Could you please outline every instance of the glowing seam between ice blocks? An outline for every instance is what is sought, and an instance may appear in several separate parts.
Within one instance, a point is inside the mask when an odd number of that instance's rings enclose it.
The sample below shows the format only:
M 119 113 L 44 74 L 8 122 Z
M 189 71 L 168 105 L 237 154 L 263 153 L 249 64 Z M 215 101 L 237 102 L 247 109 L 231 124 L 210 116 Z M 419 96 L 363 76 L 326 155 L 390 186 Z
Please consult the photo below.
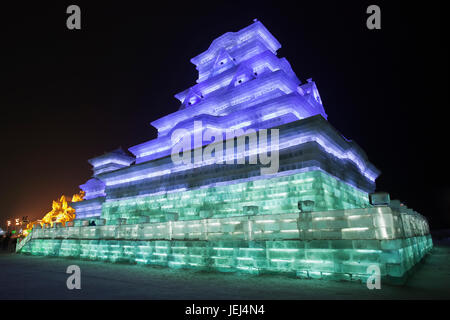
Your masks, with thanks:
M 375 180 L 379 173 L 356 144 L 340 135 L 328 122 L 316 84 L 310 79 L 302 84 L 285 58 L 276 57 L 281 45 L 260 22 L 256 22 L 235 33 L 227 33 L 213 41 L 209 49 L 191 60 L 199 72 L 197 84 L 175 96 L 182 104 L 178 111 L 152 122 L 158 130 L 158 137 L 129 149 L 133 156 L 120 149 L 89 160 L 93 167 L 94 177 L 79 187 L 86 192 L 85 201 L 73 203 L 77 216 L 73 227 L 34 229 L 18 246 L 16 251 L 30 254 L 69 257 L 112 262 L 123 262 L 179 268 L 212 269 L 220 271 L 236 271 L 245 273 L 290 272 L 299 277 L 353 280 L 368 278 L 367 266 L 378 265 L 383 276 L 402 279 L 433 246 L 425 217 L 402 205 L 371 206 L 367 195 L 375 190 Z M 203 165 L 185 168 L 170 163 L 171 131 L 185 127 L 191 131 L 194 120 L 201 120 L 205 128 L 280 129 L 280 165 L 278 174 L 262 176 L 256 166 Z M 298 203 L 314 203 L 310 209 L 299 213 Z M 87 220 L 96 222 L 96 226 L 86 226 Z

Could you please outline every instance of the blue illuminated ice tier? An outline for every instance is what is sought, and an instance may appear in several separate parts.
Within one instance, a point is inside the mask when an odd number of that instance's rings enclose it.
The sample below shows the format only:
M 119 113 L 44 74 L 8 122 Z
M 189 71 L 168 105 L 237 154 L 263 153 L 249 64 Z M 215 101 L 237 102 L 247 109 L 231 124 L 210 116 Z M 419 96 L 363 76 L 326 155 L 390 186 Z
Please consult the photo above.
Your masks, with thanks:
M 270 273 L 284 273 L 303 278 L 321 278 L 365 281 L 377 269 L 383 279 L 403 282 L 413 268 L 432 248 L 427 219 L 397 200 L 391 200 L 388 193 L 375 192 L 375 181 L 380 173 L 356 143 L 343 137 L 328 121 L 316 83 L 311 78 L 301 83 L 286 59 L 276 56 L 280 44 L 261 22 L 256 22 L 237 32 L 228 32 L 214 40 L 206 51 L 191 59 L 199 73 L 196 84 L 174 96 L 180 101 L 179 110 L 150 123 L 158 130 L 157 138 L 124 150 L 118 149 L 89 160 L 93 168 L 92 178 L 79 187 L 86 193 L 84 201 L 70 204 L 76 209 L 76 219 L 64 227 L 60 225 L 37 227 L 17 246 L 17 252 L 84 259 L 259 274 Z

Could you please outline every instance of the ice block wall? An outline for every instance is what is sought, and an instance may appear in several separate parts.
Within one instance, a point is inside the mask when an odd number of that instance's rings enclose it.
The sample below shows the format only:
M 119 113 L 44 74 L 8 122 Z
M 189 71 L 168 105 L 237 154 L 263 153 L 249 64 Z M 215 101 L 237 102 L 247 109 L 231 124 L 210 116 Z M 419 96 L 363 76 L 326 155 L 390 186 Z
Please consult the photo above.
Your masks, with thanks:
M 219 271 L 236 271 L 260 274 L 269 272 L 292 273 L 299 277 L 324 278 L 350 280 L 364 279 L 368 276 L 367 269 L 370 265 L 378 265 L 383 277 L 389 280 L 404 279 L 409 271 L 432 248 L 432 244 L 427 222 L 422 216 L 414 212 L 384 206 L 360 209 L 334 210 L 311 212 L 200 219 L 187 221 L 169 221 L 157 223 L 126 224 L 93 226 L 76 226 L 64 228 L 46 228 L 33 230 L 31 238 L 21 249 L 22 253 L 80 258 L 113 262 L 122 262 L 175 267 L 211 269 Z
M 115 224 L 117 220 L 121 218 L 130 219 L 136 223 L 140 217 L 147 217 L 152 221 L 165 221 L 167 212 L 176 212 L 180 220 L 190 220 L 205 217 L 229 217 L 247 214 L 253 210 L 261 214 L 288 213 L 296 211 L 299 200 L 311 200 L 315 201 L 316 210 L 324 210 L 358 208 L 369 206 L 367 193 L 356 189 L 319 170 L 305 172 L 269 179 L 265 179 L 246 182 L 191 190 L 187 189 L 181 192 L 165 193 L 157 195 L 107 201 L 103 205 L 102 218 L 107 219 L 107 224 Z

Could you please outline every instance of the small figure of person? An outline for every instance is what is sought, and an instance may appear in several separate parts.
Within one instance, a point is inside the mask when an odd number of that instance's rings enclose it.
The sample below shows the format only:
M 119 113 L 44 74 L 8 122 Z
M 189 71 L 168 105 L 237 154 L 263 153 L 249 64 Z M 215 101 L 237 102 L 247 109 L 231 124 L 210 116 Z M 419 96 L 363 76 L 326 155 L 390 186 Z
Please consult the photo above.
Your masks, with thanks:
M 8 248 L 10 240 L 10 233 L 8 232 L 4 238 L 3 241 L 3 250 L 8 250 Z
M 17 241 L 18 240 L 17 237 L 13 237 L 15 238 L 11 238 L 10 241 L 9 248 L 9 252 L 13 253 L 14 251 L 15 253 Z

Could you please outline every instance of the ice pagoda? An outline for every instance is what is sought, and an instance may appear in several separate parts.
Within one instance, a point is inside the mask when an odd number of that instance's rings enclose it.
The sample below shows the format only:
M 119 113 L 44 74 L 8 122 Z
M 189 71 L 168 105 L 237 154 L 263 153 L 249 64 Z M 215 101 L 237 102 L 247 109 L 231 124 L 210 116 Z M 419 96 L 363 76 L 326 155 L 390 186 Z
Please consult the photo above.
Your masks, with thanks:
M 76 209 L 76 220 L 64 227 L 59 225 L 36 228 L 17 247 L 18 252 L 33 254 L 184 268 L 192 268 L 260 274 L 267 273 L 290 273 L 299 277 L 362 280 L 369 276 L 369 266 L 377 265 L 383 278 L 394 280 L 404 279 L 410 271 L 433 246 L 426 219 L 400 202 L 390 200 L 388 194 L 375 194 L 375 181 L 380 172 L 369 161 L 363 150 L 353 141 L 346 139 L 329 123 L 315 82 L 310 79 L 303 83 L 299 80 L 286 59 L 276 56 L 280 44 L 261 22 L 256 21 L 238 32 L 228 32 L 214 40 L 206 51 L 191 59 L 199 74 L 195 85 L 175 95 L 180 102 L 179 110 L 150 123 L 158 130 L 157 138 L 129 148 L 129 152 L 119 149 L 89 160 L 93 168 L 93 177 L 79 188 L 86 192 L 85 200 L 71 205 Z M 249 158 L 249 153 L 234 152 L 235 163 L 173 163 L 173 133 L 179 129 L 195 132 L 195 122 L 202 122 L 202 131 L 208 128 L 249 131 L 278 130 L 278 172 L 262 174 L 263 163 L 243 164 L 238 162 L 239 157 Z M 194 152 L 208 147 L 208 142 L 193 147 Z M 250 142 L 244 138 L 247 148 Z

